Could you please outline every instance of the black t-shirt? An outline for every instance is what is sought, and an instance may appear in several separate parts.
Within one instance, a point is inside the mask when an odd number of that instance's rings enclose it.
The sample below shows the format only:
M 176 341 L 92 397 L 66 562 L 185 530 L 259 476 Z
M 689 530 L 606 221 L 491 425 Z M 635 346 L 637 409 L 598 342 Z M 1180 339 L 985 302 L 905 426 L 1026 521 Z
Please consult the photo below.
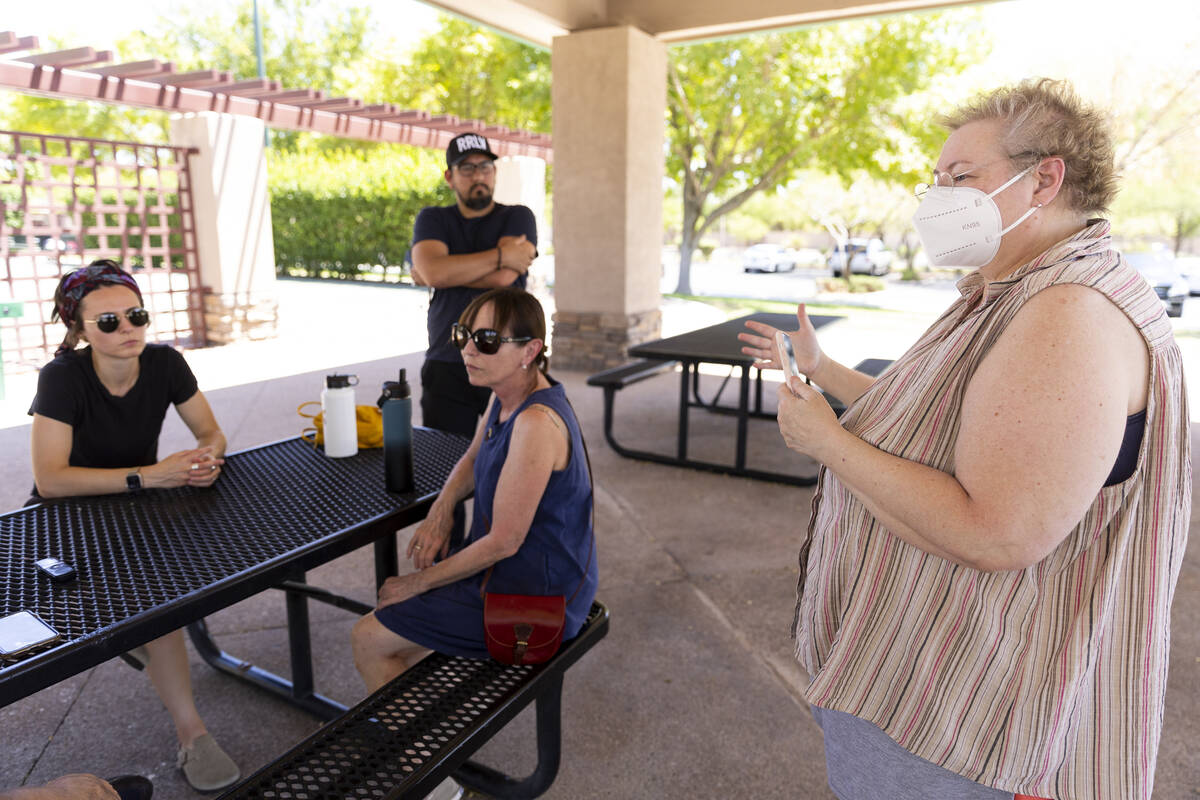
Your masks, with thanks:
M 524 235 L 536 248 L 537 242 L 536 222 L 532 210 L 522 205 L 505 205 L 496 203 L 492 211 L 484 217 L 464 218 L 457 206 L 427 207 L 419 213 L 414 226 L 413 244 L 430 239 L 446 243 L 450 255 L 470 254 L 494 248 L 501 237 Z M 487 290 L 462 287 L 434 289 L 429 308 L 427 322 L 429 342 L 426 359 L 461 363 L 461 353 L 449 342 L 450 328 L 473 299 Z M 527 276 L 521 274 L 512 285 L 525 289 Z
M 196 379 L 181 354 L 168 345 L 148 343 L 139 357 L 139 379 L 124 397 L 114 397 L 102 384 L 93 367 L 90 347 L 64 354 L 44 366 L 39 374 L 38 387 L 29 414 L 40 414 L 72 426 L 73 432 L 69 466 L 96 468 L 123 468 L 152 465 L 157 462 L 158 439 L 168 406 L 190 400 L 198 390 Z

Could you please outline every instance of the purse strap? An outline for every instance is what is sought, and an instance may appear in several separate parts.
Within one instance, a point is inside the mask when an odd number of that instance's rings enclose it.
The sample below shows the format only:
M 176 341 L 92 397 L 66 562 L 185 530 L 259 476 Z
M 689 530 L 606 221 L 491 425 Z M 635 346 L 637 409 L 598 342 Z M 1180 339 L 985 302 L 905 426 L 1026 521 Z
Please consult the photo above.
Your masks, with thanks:
M 593 473 L 590 461 L 590 456 L 584 435 L 580 428 L 579 437 L 583 448 L 589 481 L 589 491 L 592 503 L 591 516 L 591 532 L 588 561 L 585 565 L 581 579 L 574 592 L 566 601 L 566 605 L 570 605 L 585 583 L 596 548 L 595 535 L 595 498 Z M 486 572 L 480 590 L 480 597 L 486 596 L 486 587 L 494 569 L 494 563 Z M 576 419 L 576 424 L 578 429 L 578 416 L 575 412 L 573 405 L 564 393 L 563 396 Z M 485 514 L 484 519 L 488 529 L 490 530 L 490 521 Z

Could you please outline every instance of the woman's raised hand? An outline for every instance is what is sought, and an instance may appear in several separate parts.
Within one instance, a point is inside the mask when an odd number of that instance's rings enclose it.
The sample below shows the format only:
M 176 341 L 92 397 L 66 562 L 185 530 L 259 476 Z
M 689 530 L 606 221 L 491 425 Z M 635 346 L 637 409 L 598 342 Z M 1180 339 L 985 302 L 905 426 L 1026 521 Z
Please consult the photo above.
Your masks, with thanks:
M 810 376 L 819 368 L 823 355 L 817 339 L 814 327 L 807 317 L 805 304 L 800 303 L 797 308 L 798 330 L 787 333 L 791 339 L 798 369 L 806 376 Z M 778 361 L 775 345 L 775 334 L 779 330 L 768 324 L 751 320 L 744 323 L 753 333 L 744 332 L 738 334 L 738 339 L 748 345 L 741 348 L 741 353 L 756 358 L 755 365 L 762 369 L 770 368 L 779 369 L 783 368 Z

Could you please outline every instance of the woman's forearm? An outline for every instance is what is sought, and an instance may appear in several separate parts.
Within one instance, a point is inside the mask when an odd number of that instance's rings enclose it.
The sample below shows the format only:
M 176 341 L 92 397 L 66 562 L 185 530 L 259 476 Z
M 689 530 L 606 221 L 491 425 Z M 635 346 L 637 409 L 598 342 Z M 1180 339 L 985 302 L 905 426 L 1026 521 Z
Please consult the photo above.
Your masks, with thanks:
M 38 494 L 47 499 L 74 496 L 114 494 L 127 491 L 126 477 L 131 473 L 142 469 L 135 467 L 110 469 L 75 467 L 68 466 L 45 473 L 41 471 L 34 475 Z
M 873 384 L 875 378 L 861 373 L 834 360 L 822 353 L 818 368 L 806 377 L 847 406 L 853 402 Z
M 473 474 L 474 458 L 472 453 L 468 451 L 455 465 L 450 475 L 430 509 L 430 516 L 439 515 L 450 515 L 457 504 L 467 499 L 472 493 L 474 489 L 474 478 Z
M 211 454 L 213 458 L 220 459 L 224 458 L 227 446 L 227 440 L 222 430 L 218 428 L 210 433 L 197 437 L 197 448 L 209 447 L 213 448 Z
M 988 571 L 1019 568 L 1040 559 L 1028 553 L 1028 540 L 1005 535 L 1006 521 L 988 518 L 954 476 L 931 467 L 886 453 L 844 430 L 819 454 L 814 454 L 864 505 L 875 519 L 892 534 L 929 553 L 968 567 Z
M 419 594 L 476 574 L 492 566 L 499 561 L 516 553 L 500 537 L 485 535 L 456 553 L 416 573 L 419 581 Z

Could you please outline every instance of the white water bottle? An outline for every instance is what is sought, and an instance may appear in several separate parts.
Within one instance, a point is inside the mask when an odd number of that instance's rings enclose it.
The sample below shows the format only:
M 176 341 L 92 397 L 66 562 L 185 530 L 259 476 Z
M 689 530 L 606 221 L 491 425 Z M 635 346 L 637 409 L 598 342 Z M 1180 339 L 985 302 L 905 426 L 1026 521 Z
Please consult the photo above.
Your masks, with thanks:
M 322 391 L 321 400 L 323 413 L 324 445 L 326 455 L 330 457 L 348 457 L 357 454 L 356 398 L 353 387 L 358 381 L 357 376 L 351 375 L 334 374 L 326 376 L 326 388 Z

